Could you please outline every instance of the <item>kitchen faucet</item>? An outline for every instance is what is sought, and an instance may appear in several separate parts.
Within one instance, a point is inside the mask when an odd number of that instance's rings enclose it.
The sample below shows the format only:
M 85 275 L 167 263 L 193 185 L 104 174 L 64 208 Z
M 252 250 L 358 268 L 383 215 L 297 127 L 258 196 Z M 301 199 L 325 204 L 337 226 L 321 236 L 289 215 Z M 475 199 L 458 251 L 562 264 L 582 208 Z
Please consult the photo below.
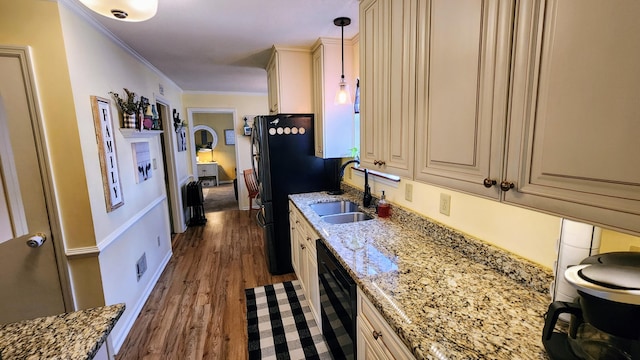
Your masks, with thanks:
M 346 162 L 340 167 L 340 169 L 338 173 L 337 184 L 336 183 L 337 189 L 335 190 L 329 191 L 328 194 L 331 195 L 340 195 L 344 193 L 341 189 L 340 186 L 341 182 L 343 178 L 345 169 L 348 164 L 355 163 L 360 164 L 359 160 L 354 159 Z

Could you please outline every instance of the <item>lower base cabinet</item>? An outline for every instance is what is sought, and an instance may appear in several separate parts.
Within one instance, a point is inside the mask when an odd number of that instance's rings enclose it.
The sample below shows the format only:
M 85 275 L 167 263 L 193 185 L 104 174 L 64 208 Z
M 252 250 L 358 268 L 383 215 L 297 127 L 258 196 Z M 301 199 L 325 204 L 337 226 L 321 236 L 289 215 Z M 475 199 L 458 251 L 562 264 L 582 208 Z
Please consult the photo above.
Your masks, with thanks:
M 358 288 L 357 297 L 357 360 L 382 359 L 416 359 L 363 293 Z M 319 286 L 318 279 L 318 269 L 316 255 L 316 241 L 319 237 L 305 218 L 294 205 L 289 203 L 290 215 L 291 247 L 293 267 L 300 282 L 314 318 L 320 329 L 322 330 Z
M 308 303 L 317 325 L 321 328 L 320 303 L 316 246 L 316 241 L 319 237 L 303 216 L 292 203 L 289 204 L 290 214 L 291 242 L 291 251 L 294 270 L 303 289 L 303 292 Z
M 358 290 L 357 351 L 357 360 L 382 359 L 416 359 L 406 346 L 394 332 L 375 308 L 362 292 Z

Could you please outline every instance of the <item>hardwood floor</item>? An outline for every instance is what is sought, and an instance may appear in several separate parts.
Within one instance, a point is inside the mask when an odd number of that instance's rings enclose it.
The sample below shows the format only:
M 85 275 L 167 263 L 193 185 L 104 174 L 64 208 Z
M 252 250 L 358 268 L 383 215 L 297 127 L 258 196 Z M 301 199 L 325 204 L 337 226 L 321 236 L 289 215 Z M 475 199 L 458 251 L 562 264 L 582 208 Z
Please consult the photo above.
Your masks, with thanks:
M 116 357 L 117 360 L 142 359 L 247 359 L 246 309 L 244 289 L 296 279 L 294 273 L 278 276 L 271 276 L 268 271 L 264 254 L 262 229 L 256 224 L 253 216 L 249 217 L 247 211 L 232 210 L 205 214 L 208 220 L 205 226 L 191 227 L 184 233 L 173 238 L 173 256 L 160 278 Z

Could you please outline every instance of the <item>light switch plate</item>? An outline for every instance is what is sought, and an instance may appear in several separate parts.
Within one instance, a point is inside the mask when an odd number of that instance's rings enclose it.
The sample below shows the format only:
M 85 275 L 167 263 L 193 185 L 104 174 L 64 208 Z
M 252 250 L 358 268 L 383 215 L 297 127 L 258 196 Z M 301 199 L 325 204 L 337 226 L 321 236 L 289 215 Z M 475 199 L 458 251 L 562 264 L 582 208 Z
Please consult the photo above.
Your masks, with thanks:
M 448 216 L 450 215 L 451 197 L 449 194 L 440 193 L 440 201 L 439 212 L 444 215 Z

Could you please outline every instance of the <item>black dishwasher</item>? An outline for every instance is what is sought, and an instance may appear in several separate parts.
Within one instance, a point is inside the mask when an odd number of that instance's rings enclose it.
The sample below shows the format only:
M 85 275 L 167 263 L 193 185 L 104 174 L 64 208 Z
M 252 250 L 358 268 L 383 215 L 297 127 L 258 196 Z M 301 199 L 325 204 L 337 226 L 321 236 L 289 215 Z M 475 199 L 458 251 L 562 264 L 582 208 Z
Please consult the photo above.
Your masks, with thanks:
M 328 249 L 321 240 L 317 240 L 317 258 L 321 308 L 322 330 L 328 347 L 334 359 L 356 359 L 356 321 L 357 311 L 356 284 L 332 253 Z

